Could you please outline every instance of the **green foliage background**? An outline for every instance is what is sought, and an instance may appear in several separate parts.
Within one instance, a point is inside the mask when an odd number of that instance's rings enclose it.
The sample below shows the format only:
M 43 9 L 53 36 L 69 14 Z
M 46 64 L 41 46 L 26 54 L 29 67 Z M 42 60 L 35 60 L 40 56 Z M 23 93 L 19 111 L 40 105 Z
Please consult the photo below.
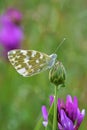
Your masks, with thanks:
M 87 0 L 49 0 L 26 0 L 22 1 L 20 0 L 16 1 L 8 0 L 0 0 L 0 13 L 2 13 L 9 7 L 13 7 L 19 9 L 23 14 L 23 20 L 22 25 L 24 30 L 25 36 L 23 43 L 23 47 L 21 48 L 28 49 L 32 49 L 40 51 L 49 54 L 53 53 L 60 42 L 66 37 L 67 39 L 57 52 L 56 52 L 58 56 L 58 60 L 62 62 L 66 69 L 67 74 L 66 87 L 60 90 L 58 96 L 65 99 L 67 94 L 71 94 L 73 96 L 77 96 L 79 101 L 79 105 L 80 109 L 85 108 L 87 111 L 87 99 L 86 101 L 87 95 Z M 48 106 L 49 102 L 49 95 L 53 93 L 53 85 L 49 81 L 49 71 L 44 72 L 29 78 L 25 78 L 19 75 L 12 67 L 9 62 L 4 61 L 0 61 L 0 130 L 30 130 L 34 129 L 41 116 L 41 106 L 44 104 Z M 87 130 L 87 117 L 86 117 L 81 125 L 80 130 Z

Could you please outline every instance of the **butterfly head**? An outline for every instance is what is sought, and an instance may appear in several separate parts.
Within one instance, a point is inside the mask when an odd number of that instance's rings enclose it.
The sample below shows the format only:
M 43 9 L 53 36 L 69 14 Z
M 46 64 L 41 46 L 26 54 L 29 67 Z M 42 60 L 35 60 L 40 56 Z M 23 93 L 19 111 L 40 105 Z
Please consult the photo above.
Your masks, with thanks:
M 50 57 L 51 58 L 49 64 L 49 68 L 51 68 L 55 63 L 55 59 L 56 61 L 57 55 L 55 54 L 51 54 Z

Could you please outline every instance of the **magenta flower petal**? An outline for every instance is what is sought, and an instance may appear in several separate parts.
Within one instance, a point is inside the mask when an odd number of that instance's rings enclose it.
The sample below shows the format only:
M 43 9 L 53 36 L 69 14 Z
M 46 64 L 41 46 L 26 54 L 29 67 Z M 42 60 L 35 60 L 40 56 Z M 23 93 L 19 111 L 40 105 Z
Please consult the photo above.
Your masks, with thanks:
M 72 99 L 70 95 L 68 95 L 66 99 L 66 112 L 68 112 L 68 114 L 70 117 L 73 111 L 73 104 Z
M 63 129 L 62 125 L 58 122 L 58 126 L 59 130 L 63 130 Z
M 83 120 L 85 115 L 85 110 L 83 109 L 80 113 L 79 107 L 78 109 L 77 122 L 76 127 L 79 127 Z
M 64 130 L 74 130 L 73 123 L 66 115 L 64 111 L 65 110 L 61 110 L 61 122 Z
M 48 113 L 46 107 L 47 106 L 42 106 L 42 112 L 44 120 L 48 120 Z
M 50 107 L 54 101 L 54 97 L 52 96 L 48 97 L 50 98 Z
M 77 117 L 77 113 L 78 105 L 78 101 L 77 97 L 74 97 L 73 104 L 73 111 L 72 120 L 75 121 Z
M 42 108 L 42 114 L 44 119 L 43 124 L 45 127 L 47 126 L 48 122 L 48 113 L 46 108 L 47 107 L 43 105 Z
M 66 101 L 66 111 L 69 117 L 73 120 L 75 119 L 77 115 L 76 116 L 77 108 L 76 98 L 75 98 L 73 103 L 72 98 L 70 95 L 68 95 Z
M 59 112 L 58 116 L 61 112 L 61 109 L 65 109 L 65 105 L 64 101 L 59 98 L 58 101 L 57 105 L 58 109 L 58 114 Z

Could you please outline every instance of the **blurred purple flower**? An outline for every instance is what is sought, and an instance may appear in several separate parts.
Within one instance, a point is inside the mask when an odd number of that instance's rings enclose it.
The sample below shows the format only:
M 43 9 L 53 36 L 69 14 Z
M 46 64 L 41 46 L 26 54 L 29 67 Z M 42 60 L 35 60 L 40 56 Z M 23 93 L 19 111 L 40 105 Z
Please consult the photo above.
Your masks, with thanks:
M 81 124 L 83 120 L 85 115 L 85 110 L 83 109 L 80 113 L 80 109 L 78 107 L 78 100 L 75 96 L 73 100 L 72 99 L 72 98 L 69 94 L 66 99 L 66 103 L 64 103 L 64 101 L 60 99 L 58 99 L 57 112 L 58 110 L 58 129 L 61 130 L 78 130 L 80 126 L 80 124 Z M 45 127 L 47 126 L 48 122 L 48 114 L 47 110 L 45 106 L 42 106 L 42 114 L 44 119 L 43 124 Z M 50 96 L 50 103 L 52 106 L 53 100 L 53 96 Z
M 20 25 L 21 24 L 22 16 L 22 15 L 18 10 L 11 8 L 9 9 L 8 9 L 5 13 L 0 16 L 0 46 L 3 47 L 3 55 L 4 55 L 6 56 L 8 51 L 13 49 L 17 49 L 21 47 L 21 44 L 24 36 L 23 31 Z

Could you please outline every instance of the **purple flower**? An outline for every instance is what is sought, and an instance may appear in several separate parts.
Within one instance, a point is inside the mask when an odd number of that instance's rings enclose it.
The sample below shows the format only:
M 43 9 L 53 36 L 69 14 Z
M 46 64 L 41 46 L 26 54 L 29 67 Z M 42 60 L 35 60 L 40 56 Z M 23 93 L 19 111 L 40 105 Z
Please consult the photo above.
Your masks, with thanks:
M 77 97 L 74 97 L 73 101 L 72 98 L 69 94 L 66 99 L 66 103 L 63 103 L 65 102 L 61 99 L 58 99 L 57 109 L 58 115 L 57 113 L 58 117 L 57 119 L 58 125 L 58 130 L 78 130 L 83 120 L 85 115 L 85 110 L 83 109 L 80 113 L 80 109 L 78 107 L 78 101 Z M 45 110 L 43 109 L 42 110 L 43 119 L 44 119 L 43 125 L 46 127 L 49 121 L 48 120 L 48 113 L 46 108 L 44 105 Z M 50 102 L 51 106 L 54 100 L 53 96 L 50 96 Z M 44 122 L 46 122 L 46 126 L 45 124 Z M 42 107 L 43 108 L 43 105 Z
M 48 122 L 48 114 L 47 110 L 45 106 L 42 106 L 42 114 L 44 119 L 43 124 L 45 127 L 47 126 Z
M 8 9 L 5 13 L 0 16 L 0 45 L 3 49 L 3 55 L 7 55 L 7 53 L 8 51 L 13 49 L 17 49 L 21 47 L 22 39 L 23 41 L 23 35 L 24 37 L 23 31 L 20 25 L 21 24 L 22 16 L 22 15 L 18 10 L 11 8 L 12 9 Z

